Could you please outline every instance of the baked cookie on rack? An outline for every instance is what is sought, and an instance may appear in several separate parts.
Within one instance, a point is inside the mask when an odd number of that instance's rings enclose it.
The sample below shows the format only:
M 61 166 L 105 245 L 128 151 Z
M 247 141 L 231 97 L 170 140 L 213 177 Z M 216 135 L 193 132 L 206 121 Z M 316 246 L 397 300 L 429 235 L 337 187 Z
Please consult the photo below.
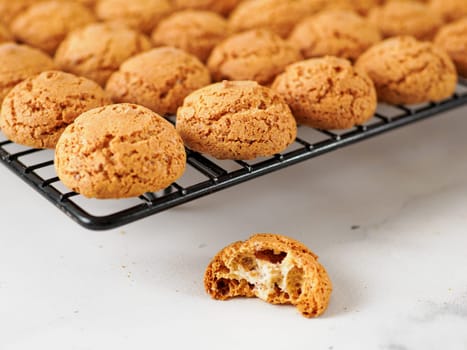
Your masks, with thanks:
M 435 45 L 445 50 L 453 61 L 456 67 L 458 74 L 467 79 L 467 17 L 464 18 L 446 25 L 438 32 L 434 40 Z
M 54 148 L 62 131 L 82 113 L 93 108 L 103 106 L 111 102 L 102 88 L 96 83 L 90 80 L 59 71 L 47 71 L 33 77 L 28 78 L 14 87 L 7 95 L 3 101 L 0 117 L 0 128 L 8 138 L 16 143 L 36 148 Z
M 375 88 L 369 77 L 363 72 L 354 68 L 348 60 L 330 56 L 322 58 L 316 58 L 296 63 L 287 67 L 285 71 L 276 78 L 272 86 L 288 103 L 298 123 L 321 129 L 346 129 L 364 123 L 372 117 L 376 109 L 377 101 Z
M 351 11 L 339 10 L 329 10 L 307 18 L 300 22 L 294 29 L 289 38 L 289 42 L 299 49 L 302 54 L 305 58 L 319 57 L 329 55 L 355 60 L 362 53 L 371 46 L 381 40 L 381 36 L 378 28 L 366 19 Z
M 11 89 L 17 84 L 29 77 L 37 74 L 43 71 L 55 69 L 55 67 L 52 59 L 40 50 L 24 45 L 20 45 L 13 43 L 0 44 L 0 103 Z
M 201 62 L 206 62 L 213 48 L 229 35 L 229 28 L 226 20 L 222 17 L 214 12 L 197 10 L 184 10 L 176 13 L 161 21 L 152 34 L 152 40 L 155 46 L 170 46 L 178 48 L 196 56 Z
M 229 14 L 242 0 L 172 0 L 177 10 L 181 10 L 192 9 L 209 11 L 213 12 L 218 13 L 225 16 Z
M 94 109 L 84 113 L 65 129 L 58 142 L 55 153 L 55 166 L 58 177 L 69 188 L 89 198 L 124 198 L 142 195 L 146 192 L 155 192 L 165 188 L 182 176 L 186 165 L 186 156 L 183 143 L 172 124 L 147 108 L 132 104 L 117 104 Z
M 295 139 L 297 130 L 296 124 L 288 106 L 276 92 L 253 81 L 223 81 L 200 89 L 189 95 L 184 101 L 183 106 L 178 109 L 176 123 L 177 130 L 188 147 L 195 151 L 208 154 L 219 159 L 252 159 L 262 156 L 270 156 L 280 152 L 287 148 Z
M 374 82 L 377 92 L 380 101 L 396 104 L 413 104 L 434 101 L 439 101 L 449 97 L 454 93 L 457 81 L 457 76 L 455 66 L 446 52 L 429 42 L 418 41 L 412 37 L 404 36 L 387 39 L 373 46 L 360 56 L 356 63 L 356 68 L 366 72 Z
M 135 55 L 148 50 L 152 47 L 150 41 L 146 36 L 135 30 L 121 26 L 115 26 L 105 23 L 94 23 L 71 32 L 58 48 L 54 59 L 57 66 L 61 69 L 68 72 L 91 79 L 104 86 L 112 73 L 118 70 L 121 64 L 129 58 Z
M 207 64 L 214 81 L 229 80 L 253 80 L 265 85 L 270 84 L 279 73 L 283 72 L 286 66 L 302 59 L 302 56 L 296 48 L 271 31 L 262 29 L 255 29 L 233 35 L 215 47 L 209 59 Z
M 179 49 L 168 47 L 161 47 L 139 54 L 129 59 L 122 64 L 119 70 L 112 74 L 107 82 L 106 89 L 115 102 L 128 102 L 142 105 L 162 115 L 174 114 L 182 104 L 185 97 L 192 92 L 210 83 L 211 79 L 208 69 L 194 56 Z
M 31 46 L 38 48 L 52 56 L 59 45 L 69 32 L 92 22 L 96 20 L 91 10 L 83 5 L 72 1 L 63 1 L 53 0 L 49 1 L 40 2 L 30 7 L 16 17 L 11 26 L 12 34 L 20 41 L 26 43 Z
M 273 304 L 288 304 L 293 305 L 306 317 L 316 317 L 324 313 L 328 305 L 332 289 L 332 283 L 325 269 L 318 261 L 318 257 L 303 244 L 291 238 L 276 234 L 255 234 L 245 241 L 235 242 L 224 248 L 212 259 L 205 272 L 204 285 L 207 292 L 213 299 L 224 300 L 236 297 L 256 297 Z
M 429 5 L 433 11 L 441 15 L 443 19 L 447 22 L 455 21 L 463 17 L 467 16 L 467 1 L 463 0 L 429 0 Z

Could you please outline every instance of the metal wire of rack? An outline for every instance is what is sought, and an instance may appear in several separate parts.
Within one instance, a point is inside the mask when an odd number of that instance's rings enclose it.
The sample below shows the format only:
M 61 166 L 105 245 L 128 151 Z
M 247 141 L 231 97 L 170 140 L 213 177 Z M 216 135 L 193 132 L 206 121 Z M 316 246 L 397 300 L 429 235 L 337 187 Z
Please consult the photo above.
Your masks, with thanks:
M 55 173 L 53 162 L 53 151 L 27 148 L 16 144 L 0 136 L 0 161 L 31 186 L 80 225 L 93 230 L 104 230 L 118 227 L 221 190 L 335 150 L 424 119 L 435 116 L 441 113 L 467 104 L 467 81 L 461 81 L 453 97 L 439 103 L 432 103 L 414 106 L 391 106 L 380 104 L 374 118 L 364 125 L 360 125 L 352 129 L 340 132 L 320 130 L 300 126 L 298 136 L 293 144 L 285 151 L 272 157 L 259 159 L 252 161 L 221 161 L 187 150 L 187 171 L 181 179 L 164 190 L 156 193 L 148 193 L 136 198 L 117 200 L 92 200 L 70 191 L 61 183 Z

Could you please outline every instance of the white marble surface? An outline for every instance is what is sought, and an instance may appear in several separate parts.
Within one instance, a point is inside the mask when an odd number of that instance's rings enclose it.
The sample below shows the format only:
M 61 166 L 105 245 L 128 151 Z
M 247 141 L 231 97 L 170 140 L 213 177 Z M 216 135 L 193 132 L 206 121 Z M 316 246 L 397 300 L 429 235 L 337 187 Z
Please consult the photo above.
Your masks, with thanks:
M 25 185 L 5 168 L 0 165 L 0 349 L 139 349 L 173 348 L 234 349 L 330 349 L 434 350 L 467 349 L 467 107 L 457 111 L 374 139 L 267 176 L 113 231 L 93 232 L 82 229 Z M 319 255 L 335 286 L 329 308 L 323 317 L 309 320 L 301 317 L 293 307 L 272 306 L 255 299 L 220 302 L 211 300 L 203 291 L 202 276 L 208 261 L 220 248 L 253 232 L 280 232 L 300 239 Z

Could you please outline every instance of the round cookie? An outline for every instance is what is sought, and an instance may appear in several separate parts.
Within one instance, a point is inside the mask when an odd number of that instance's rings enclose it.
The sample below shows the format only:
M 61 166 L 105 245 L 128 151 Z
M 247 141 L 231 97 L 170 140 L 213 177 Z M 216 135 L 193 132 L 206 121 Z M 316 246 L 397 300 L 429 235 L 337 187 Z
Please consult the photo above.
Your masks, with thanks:
M 321 129 L 346 129 L 363 123 L 371 118 L 376 110 L 377 102 L 376 92 L 373 84 L 369 77 L 364 73 L 354 69 L 348 60 L 334 57 L 324 57 L 311 59 L 290 65 L 285 72 L 277 77 L 272 86 L 288 103 L 298 123 Z
M 172 3 L 168 0 L 98 0 L 96 7 L 96 13 L 99 19 L 115 23 L 123 24 L 129 27 L 148 34 L 154 29 L 159 22 L 173 11 Z
M 232 13 L 229 19 L 229 24 L 233 31 L 239 32 L 251 29 L 268 29 L 274 32 L 283 38 L 287 37 L 298 22 L 307 16 L 312 14 L 320 9 L 317 5 L 315 9 L 310 0 L 255 0 L 242 2 Z
M 380 101 L 396 104 L 413 104 L 431 101 L 438 101 L 450 97 L 454 92 L 456 86 L 457 78 L 455 67 L 447 54 L 441 49 L 429 42 L 421 42 L 411 37 L 404 36 L 387 39 L 375 45 L 360 56 L 356 63 L 356 67 L 366 72 L 374 82 Z
M 187 10 L 174 13 L 160 23 L 152 33 L 152 40 L 155 46 L 170 46 L 179 48 L 197 57 L 203 62 L 206 62 L 213 48 L 224 39 L 228 36 L 229 32 L 227 21 L 219 15 L 213 12 L 196 10 Z
M 225 16 L 229 14 L 242 0 L 172 0 L 172 2 L 178 10 L 193 9 L 200 10 L 204 10 L 218 13 Z
M 20 45 L 13 43 L 5 43 L 0 45 L 0 103 L 11 89 L 16 85 L 28 77 L 35 75 L 43 71 L 54 69 L 54 64 L 51 58 L 41 51 L 24 45 Z
M 258 29 L 239 33 L 230 37 L 215 47 L 208 61 L 208 67 L 214 80 L 216 81 L 227 80 L 253 80 L 265 85 L 269 84 L 274 80 L 275 76 L 283 71 L 286 66 L 302 59 L 298 50 L 275 34 L 267 30 Z
M 126 102 L 135 103 L 145 106 L 162 115 L 174 114 L 179 106 L 183 104 L 183 99 L 192 92 L 210 83 L 210 75 L 208 69 L 195 57 L 179 49 L 167 47 L 153 49 L 144 53 L 134 56 L 123 63 L 118 71 L 112 74 L 107 83 L 106 88 L 115 102 Z
M 441 16 L 436 12 L 431 10 L 429 6 L 420 2 L 400 1 L 391 1 L 382 6 L 374 8 L 371 10 L 368 16 L 369 21 L 379 28 L 384 37 L 390 37 L 404 35 L 409 35 L 421 40 L 431 40 L 443 23 Z
M 155 192 L 167 187 L 183 175 L 186 164 L 186 156 L 183 143 L 172 124 L 152 111 L 141 106 L 130 104 L 117 104 L 94 109 L 84 113 L 65 129 L 57 144 L 55 154 L 55 167 L 59 178 L 67 187 L 89 198 L 124 198 L 138 196 L 148 192 Z
M 55 63 L 62 70 L 91 79 L 104 86 L 112 73 L 116 71 L 125 60 L 135 55 L 148 50 L 152 47 L 148 38 L 142 34 L 132 29 L 127 28 L 123 26 L 114 26 L 103 23 L 95 23 L 74 31 L 68 35 L 58 48 L 55 57 Z
M 429 5 L 433 11 L 441 15 L 443 19 L 447 22 L 454 21 L 460 19 L 465 16 L 467 16 L 467 0 L 430 0 Z
M 437 34 L 434 40 L 435 45 L 445 50 L 453 61 L 456 67 L 458 74 L 467 79 L 467 17 L 464 18 L 444 26 Z
M 33 77 L 29 77 L 14 87 L 5 98 L 3 102 L 0 117 L 0 128 L 9 139 L 20 144 L 36 148 L 54 148 L 62 132 L 70 124 L 82 113 L 93 108 L 99 107 L 110 103 L 110 99 L 106 95 L 103 89 L 96 83 L 90 80 L 59 71 L 47 71 Z
M 251 81 L 224 81 L 203 88 L 189 95 L 177 112 L 176 127 L 186 145 L 193 150 L 211 155 L 219 159 L 252 159 L 262 156 L 270 156 L 282 151 L 295 140 L 297 130 L 295 121 L 287 105 L 278 94 L 268 88 Z
M 354 60 L 367 49 L 374 44 L 381 41 L 381 36 L 377 27 L 364 18 L 350 11 L 340 10 L 329 10 L 307 18 L 300 22 L 295 28 L 289 38 L 289 42 L 298 48 L 305 58 L 319 57 L 327 55 L 331 55 Z
M 94 15 L 88 8 L 81 4 L 69 1 L 55 1 L 57 0 L 38 3 L 30 7 L 13 21 L 11 28 L 14 35 L 17 39 L 32 46 L 40 49 L 52 55 L 66 35 L 73 30 L 95 21 Z

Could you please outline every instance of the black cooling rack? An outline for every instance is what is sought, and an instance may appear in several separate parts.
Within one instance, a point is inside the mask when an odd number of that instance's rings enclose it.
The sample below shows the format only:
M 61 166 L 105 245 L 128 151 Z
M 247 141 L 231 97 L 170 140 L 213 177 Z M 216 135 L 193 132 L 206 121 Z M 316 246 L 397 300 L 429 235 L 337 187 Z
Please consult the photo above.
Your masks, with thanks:
M 235 185 L 360 141 L 441 113 L 467 104 L 467 83 L 464 81 L 459 83 L 457 91 L 453 97 L 440 103 L 433 103 L 414 106 L 391 106 L 380 104 L 374 118 L 367 123 L 342 132 L 334 132 L 314 129 L 306 127 L 299 127 L 298 136 L 294 143 L 285 151 L 272 157 L 259 159 L 252 161 L 221 161 L 187 150 L 187 171 L 181 179 L 163 191 L 155 193 L 148 193 L 136 198 L 116 200 L 92 200 L 70 191 L 60 182 L 54 171 L 52 151 L 26 148 L 0 137 L 0 161 L 76 222 L 89 229 L 100 230 L 115 228 Z

